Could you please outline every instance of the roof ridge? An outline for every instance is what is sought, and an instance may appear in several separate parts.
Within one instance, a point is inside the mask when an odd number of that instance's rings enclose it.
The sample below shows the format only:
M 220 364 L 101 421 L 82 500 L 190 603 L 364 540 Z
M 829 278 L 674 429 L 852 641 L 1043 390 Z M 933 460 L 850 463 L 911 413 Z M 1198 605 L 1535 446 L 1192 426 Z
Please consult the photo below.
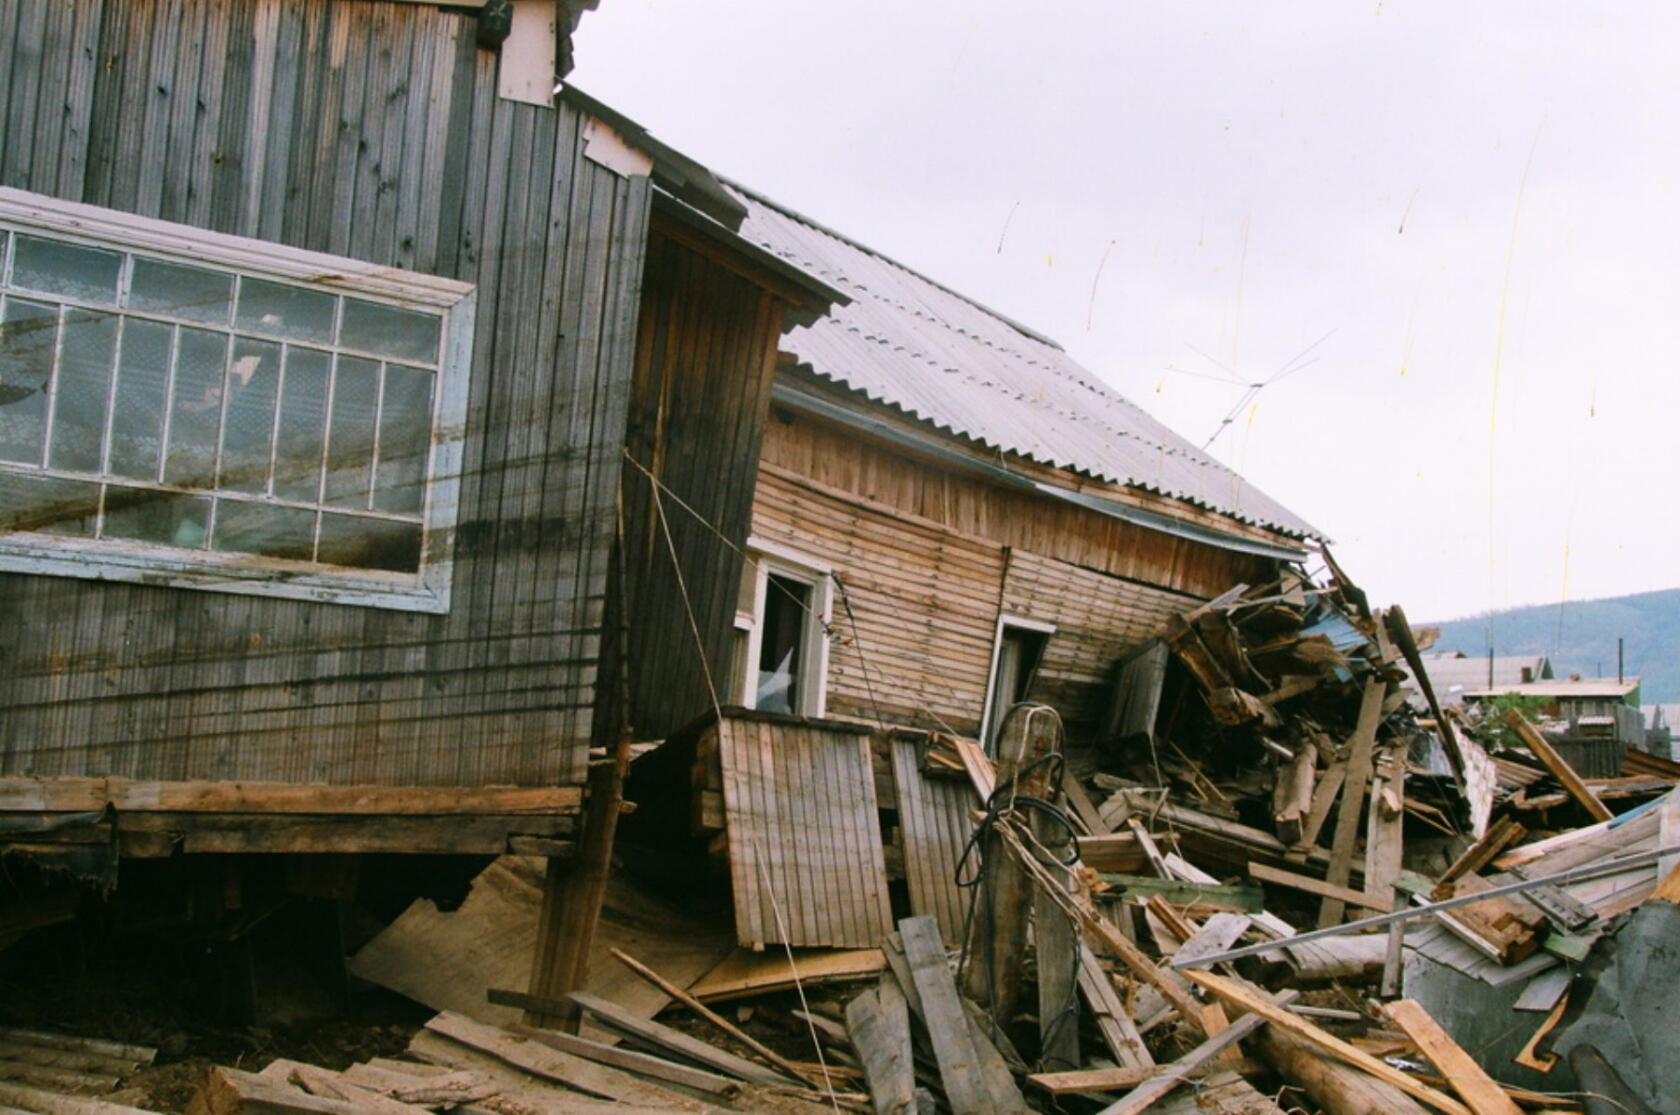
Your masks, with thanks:
M 892 257 L 826 225 L 731 178 L 713 172 L 715 177 L 727 187 L 744 195 L 852 248 L 899 269 L 998 320 L 1024 336 L 1065 354 L 1065 348 L 1053 338 L 1004 314 L 926 274 Z

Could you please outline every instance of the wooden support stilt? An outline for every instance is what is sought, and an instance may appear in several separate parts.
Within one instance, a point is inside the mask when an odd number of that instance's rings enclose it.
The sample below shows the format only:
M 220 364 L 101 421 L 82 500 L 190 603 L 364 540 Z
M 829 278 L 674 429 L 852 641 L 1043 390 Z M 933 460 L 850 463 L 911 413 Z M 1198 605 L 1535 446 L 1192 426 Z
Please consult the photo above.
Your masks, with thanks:
M 616 827 L 623 804 L 623 786 L 630 759 L 629 737 L 622 735 L 610 761 L 591 768 L 582 826 L 575 858 L 549 858 L 529 989 L 532 996 L 566 1003 L 566 1009 L 558 1014 L 527 1010 L 526 1024 L 577 1034 L 581 1013 L 567 998 L 568 994 L 584 988 L 589 953 L 605 894 Z

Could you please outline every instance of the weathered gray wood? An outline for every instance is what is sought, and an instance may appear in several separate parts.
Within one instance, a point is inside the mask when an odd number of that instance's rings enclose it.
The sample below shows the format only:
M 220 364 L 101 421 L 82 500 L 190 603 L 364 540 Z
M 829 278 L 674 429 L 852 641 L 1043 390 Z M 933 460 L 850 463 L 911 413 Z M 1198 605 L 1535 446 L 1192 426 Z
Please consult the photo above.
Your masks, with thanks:
M 1002 1080 L 987 1070 L 987 1060 L 976 1044 L 986 1039 L 969 1025 L 933 918 L 925 915 L 900 921 L 899 931 L 904 951 L 921 1004 L 921 1016 L 928 1031 L 952 1110 L 959 1115 L 968 1112 L 1026 1111 L 1025 1104 L 1006 1071 Z
M 1371 753 L 1380 716 L 1385 687 L 1383 680 L 1373 678 L 1366 683 L 1355 729 L 1349 744 L 1350 750 L 1333 839 L 1331 861 L 1325 881 L 1335 886 L 1346 886 L 1349 880 L 1362 803 L 1369 786 L 1372 772 Z M 1334 898 L 1326 898 L 1321 905 L 1318 922 L 1321 928 L 1341 923 L 1346 903 Z
M 1135 1088 L 1120 1100 L 1102 1109 L 1100 1115 L 1136 1115 L 1155 1103 L 1224 1051 L 1265 1025 L 1267 1020 L 1256 1014 L 1249 1014 L 1239 1019 L 1170 1064 L 1162 1067 L 1155 1076 Z M 1278 1004 L 1291 1002 L 1298 994 L 1292 990 L 1286 990 L 1274 998 Z
M 1093 952 L 1081 945 L 1079 986 L 1094 1017 L 1109 1052 L 1120 1066 L 1128 1068 L 1147 1068 L 1153 1066 L 1154 1061 L 1143 1041 L 1136 1022 L 1129 1012 L 1112 979 Z
M 611 1002 L 585 992 L 571 992 L 570 998 L 605 1024 L 613 1029 L 645 1042 L 650 1042 L 723 1073 L 751 1082 L 773 1086 L 802 1087 L 802 1083 L 757 1064 L 719 1049 L 665 1025 L 633 1015 Z
M 869 1087 L 872 1103 L 877 1115 L 899 1115 L 915 1106 L 915 1080 L 908 1003 L 895 978 L 890 973 L 884 976 L 877 987 L 866 990 L 853 999 L 846 1009 L 847 1029 L 858 1052 Z

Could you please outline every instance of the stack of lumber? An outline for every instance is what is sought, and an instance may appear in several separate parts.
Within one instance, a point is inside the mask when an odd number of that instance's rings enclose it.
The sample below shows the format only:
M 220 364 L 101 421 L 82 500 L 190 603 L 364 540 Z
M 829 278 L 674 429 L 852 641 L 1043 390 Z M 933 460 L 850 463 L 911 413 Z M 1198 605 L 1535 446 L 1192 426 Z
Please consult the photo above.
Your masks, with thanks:
M 91 1097 L 111 1093 L 135 1071 L 154 1062 L 155 1048 L 14 1027 L 0 1027 L 0 1110 L 83 1115 L 120 1115 L 141 1110 Z

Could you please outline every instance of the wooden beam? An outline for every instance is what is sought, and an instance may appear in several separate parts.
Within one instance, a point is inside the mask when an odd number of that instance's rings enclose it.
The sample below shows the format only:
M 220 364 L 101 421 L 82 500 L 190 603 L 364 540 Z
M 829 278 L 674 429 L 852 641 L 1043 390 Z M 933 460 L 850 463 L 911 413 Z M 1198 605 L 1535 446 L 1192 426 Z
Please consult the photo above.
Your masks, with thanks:
M 895 978 L 888 972 L 876 987 L 865 990 L 848 1004 L 845 1014 L 847 1029 L 860 1058 L 876 1115 L 901 1115 L 916 1108 L 912 1037 L 907 1001 Z
M 1503 719 L 1506 725 L 1513 730 L 1557 780 L 1571 797 L 1597 821 L 1606 822 L 1612 819 L 1613 815 L 1585 784 L 1569 763 L 1555 750 L 1538 729 L 1516 708 L 1506 709 Z
M 1265 1024 L 1267 1020 L 1259 1014 L 1249 1014 L 1204 1041 L 1185 1055 L 1165 1066 L 1118 1101 L 1102 1109 L 1099 1115 L 1137 1115 L 1165 1096 L 1195 1072 Z M 1298 993 L 1287 989 L 1272 1001 L 1281 1005 L 1295 998 Z
M 1326 874 L 1326 881 L 1337 886 L 1346 886 L 1349 882 L 1362 802 L 1372 777 L 1372 750 L 1381 712 L 1386 683 L 1376 677 L 1366 682 L 1355 729 L 1350 742 L 1350 750 L 1333 839 L 1330 864 Z M 1343 920 L 1346 903 L 1339 899 L 1325 898 L 1321 906 L 1318 921 L 1319 927 L 1334 926 Z
M 592 767 L 589 773 L 589 797 L 575 859 L 548 859 L 530 979 L 530 994 L 566 1002 L 567 993 L 585 986 L 590 950 L 606 891 L 617 822 L 623 806 L 623 787 L 631 755 L 628 732 L 619 734 L 612 761 Z M 528 1011 L 524 1020 L 529 1025 L 577 1033 L 580 1019 L 575 1009 L 556 1015 Z
M 1402 1072 L 1298 1017 L 1241 983 L 1204 972 L 1185 972 L 1192 982 L 1214 994 L 1236 1009 L 1251 1012 L 1311 1043 L 1321 1051 L 1355 1066 L 1448 1115 L 1473 1115 L 1467 1107 L 1438 1091 L 1420 1084 Z
M 737 1056 L 665 1025 L 635 1015 L 614 1003 L 584 992 L 571 992 L 571 998 L 607 1026 L 628 1036 L 657 1045 L 716 1070 L 753 1083 L 774 1087 L 804 1088 L 801 1081 L 783 1075 L 756 1063 Z
M 1452 1087 L 1477 1115 L 1520 1115 L 1519 1107 L 1470 1055 L 1463 1050 L 1416 1000 L 1403 999 L 1386 1004 L 1384 1010 L 1392 1021 L 1400 1027 L 1437 1068 Z
M 1344 886 L 1338 886 L 1325 881 L 1275 868 L 1256 862 L 1251 861 L 1247 867 L 1250 877 L 1260 882 L 1284 887 L 1304 892 L 1385 913 L 1392 909 L 1392 901 Z
M 542 814 L 577 810 L 583 799 L 581 787 L 459 787 L 348 785 L 239 781 L 139 781 L 122 778 L 44 778 L 13 776 L 0 779 L 0 812 L 84 812 L 111 807 L 120 811 L 180 813 L 286 813 L 348 815 L 398 814 L 402 815 Z
M 1274 1026 L 1266 1026 L 1253 1036 L 1250 1048 L 1286 1081 L 1304 1091 L 1318 1109 L 1340 1115 L 1427 1115 L 1427 1109 L 1396 1087 L 1332 1057 L 1326 1057 L 1319 1048 L 1298 1036 Z
M 1436 881 L 1435 897 L 1445 897 L 1450 891 L 1449 884 L 1463 875 L 1478 873 L 1509 846 L 1519 843 L 1527 833 L 1526 827 L 1508 816 L 1503 816 L 1461 854 Z
M 738 1094 L 741 1090 L 741 1082 L 717 1074 L 645 1053 L 557 1031 L 540 1029 L 516 1023 L 508 1028 L 510 1032 L 574 1056 L 700 1091 L 727 1097 Z
M 1150 1079 L 1159 1069 L 1156 1065 L 1081 1070 L 1065 1072 L 1028 1074 L 1027 1083 L 1053 1095 L 1078 1094 L 1121 1090 L 1134 1088 Z
M 773 1065 L 794 1077 L 821 1086 L 808 1079 L 801 1068 L 744 1032 L 676 985 L 665 979 L 618 948 L 612 948 L 612 955 L 638 976 L 685 1006 L 698 1016 Z
M 982 1056 L 974 1041 L 979 1036 L 969 1025 L 953 980 L 935 919 L 928 915 L 901 920 L 899 930 L 905 956 L 921 1003 L 923 1020 L 931 1039 L 947 1098 L 954 1115 L 986 1115 L 995 1111 L 1028 1112 L 1019 1095 L 1000 1097 L 982 1069 Z

